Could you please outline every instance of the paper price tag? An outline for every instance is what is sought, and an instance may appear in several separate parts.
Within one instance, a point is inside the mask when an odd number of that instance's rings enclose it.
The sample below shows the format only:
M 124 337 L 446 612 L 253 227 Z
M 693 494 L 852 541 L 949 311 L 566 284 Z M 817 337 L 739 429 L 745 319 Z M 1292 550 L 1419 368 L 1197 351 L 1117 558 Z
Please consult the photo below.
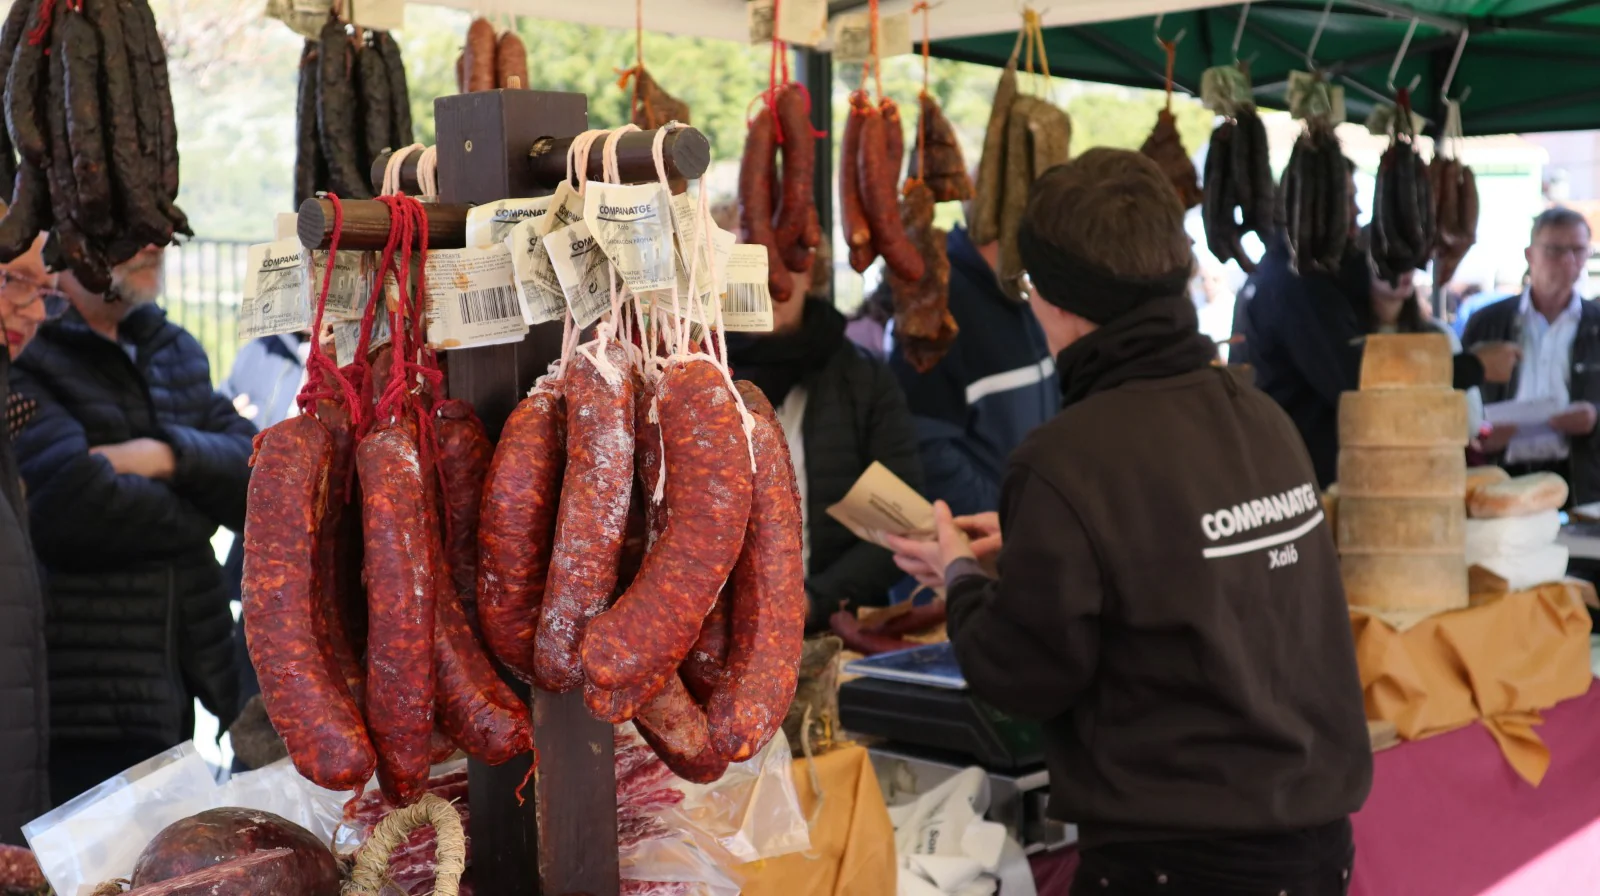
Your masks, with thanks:
M 729 332 L 770 332 L 773 327 L 772 301 L 768 284 L 768 260 L 766 247 L 758 245 L 736 245 L 732 247 L 727 270 L 727 288 L 722 297 L 722 315 L 724 328 Z
M 521 222 L 512 229 L 504 242 L 512 257 L 514 279 L 527 324 L 531 325 L 562 320 L 567 309 L 565 295 L 539 231 L 545 222 L 542 218 L 532 218 Z
M 564 179 L 556 188 L 547 214 L 540 218 L 542 229 L 538 235 L 543 236 L 569 226 L 583 219 L 585 198 Z
M 342 320 L 331 323 L 335 345 L 336 362 L 341 368 L 355 362 L 359 345 L 361 320 Z M 374 319 L 368 347 L 369 352 L 389 343 L 391 339 L 389 316 L 385 314 L 377 314 Z
M 273 240 L 277 241 L 297 238 L 298 213 L 278 213 L 274 220 L 274 233 Z
M 241 340 L 252 340 L 262 336 L 293 333 L 310 329 L 312 317 L 304 284 L 307 277 L 307 265 L 299 240 L 291 239 L 250 246 L 247 254 L 248 264 L 238 321 L 238 335 Z
M 824 41 L 828 34 L 827 23 L 828 5 L 826 0 L 784 0 L 779 4 L 775 25 L 778 39 L 791 44 L 815 47 Z
M 405 18 L 405 0 L 362 0 L 348 6 L 353 24 L 368 29 L 388 31 L 403 30 Z
M 549 212 L 554 196 L 533 198 L 511 198 L 476 206 L 468 210 L 466 226 L 466 241 L 468 246 L 481 248 L 504 242 L 514 228 L 524 220 L 543 217 Z
M 362 316 L 376 272 L 371 253 L 355 251 L 339 251 L 336 256 L 323 317 L 340 320 Z M 305 299 L 313 314 L 320 298 L 323 279 L 327 272 L 327 250 L 310 250 L 309 273 L 303 284 L 306 294 Z
M 327 22 L 331 8 L 330 0 L 269 0 L 265 16 L 283 21 L 293 32 L 311 40 L 319 38 L 322 27 Z
M 484 248 L 430 251 L 427 258 L 426 277 L 428 299 L 427 334 L 429 346 L 435 349 L 454 349 L 519 341 L 528 332 L 513 280 L 511 256 L 504 244 Z
M 598 241 L 592 236 L 586 222 L 580 221 L 544 237 L 544 244 L 560 283 L 576 327 L 582 329 L 592 325 L 610 308 L 611 266 Z
M 626 285 L 635 292 L 671 288 L 675 276 L 673 232 L 668 192 L 658 184 L 630 186 L 605 183 L 589 183 L 585 197 L 584 222 Z
M 838 63 L 854 65 L 866 62 L 871 54 L 871 25 L 868 13 L 854 13 L 837 17 L 834 21 L 833 34 L 833 56 Z M 879 58 L 887 58 L 913 53 L 912 26 L 911 14 L 907 12 L 880 15 Z
M 766 44 L 771 42 L 773 35 L 774 24 L 772 0 L 752 0 L 746 4 L 748 29 L 750 43 L 754 45 Z

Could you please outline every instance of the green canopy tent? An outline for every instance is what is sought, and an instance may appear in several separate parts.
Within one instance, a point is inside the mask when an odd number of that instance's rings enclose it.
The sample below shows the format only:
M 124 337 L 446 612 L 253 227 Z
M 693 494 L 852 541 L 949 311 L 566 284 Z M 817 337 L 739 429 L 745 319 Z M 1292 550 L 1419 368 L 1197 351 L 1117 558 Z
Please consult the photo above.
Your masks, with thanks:
M 1238 58 L 1247 59 L 1259 103 L 1282 108 L 1289 72 L 1310 69 L 1306 51 L 1315 43 L 1315 66 L 1344 87 L 1348 118 L 1362 121 L 1378 99 L 1393 97 L 1388 75 L 1402 45 L 1407 49 L 1393 83 L 1401 87 L 1417 84 L 1412 95 L 1415 110 L 1429 119 L 1431 131 L 1444 121 L 1441 91 L 1448 81 L 1452 99 L 1470 91 L 1462 110 L 1464 132 L 1473 135 L 1600 128 L 1600 0 L 1263 0 L 1253 3 L 1196 8 L 1201 3 L 1173 0 L 1170 11 L 1154 16 L 1051 27 L 1046 12 L 1043 33 L 1052 75 L 1145 88 L 1164 87 L 1166 57 L 1155 38 L 1183 36 L 1177 47 L 1174 80 L 1177 90 L 1196 93 L 1204 68 L 1235 62 L 1234 41 L 1238 34 Z M 1017 41 L 1014 32 L 941 38 L 932 44 L 933 55 L 998 66 L 1006 64 Z

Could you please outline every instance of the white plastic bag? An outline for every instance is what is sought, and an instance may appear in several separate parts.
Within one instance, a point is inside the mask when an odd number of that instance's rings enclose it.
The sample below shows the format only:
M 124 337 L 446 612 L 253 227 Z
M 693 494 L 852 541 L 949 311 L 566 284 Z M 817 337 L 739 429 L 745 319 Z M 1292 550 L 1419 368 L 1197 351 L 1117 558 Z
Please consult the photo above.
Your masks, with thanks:
M 746 863 L 811 849 L 808 825 L 793 785 L 791 747 L 780 729 L 769 744 L 752 759 L 730 765 L 724 776 L 714 784 L 700 785 L 678 782 L 686 797 L 682 805 L 661 816 L 670 826 L 705 832 L 738 863 Z
M 1004 883 L 1005 896 L 1034 896 L 1032 876 L 1020 847 L 1009 838 L 1003 824 L 983 820 L 991 799 L 988 775 L 975 766 L 962 771 L 907 803 L 889 808 L 890 819 L 895 828 L 896 849 L 900 863 L 899 896 L 994 893 Z

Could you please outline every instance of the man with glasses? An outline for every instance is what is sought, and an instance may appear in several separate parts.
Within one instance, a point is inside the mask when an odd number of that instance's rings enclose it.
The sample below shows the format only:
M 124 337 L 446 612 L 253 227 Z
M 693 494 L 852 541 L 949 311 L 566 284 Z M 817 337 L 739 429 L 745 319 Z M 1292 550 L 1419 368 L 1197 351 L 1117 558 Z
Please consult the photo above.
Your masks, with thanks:
M 0 405 L 7 408 L 8 431 L 0 434 L 0 844 L 24 845 L 20 827 L 50 808 L 47 766 L 49 726 L 44 613 L 38 569 L 28 537 L 27 516 L 18 469 L 11 448 L 11 436 L 27 415 L 29 403 L 6 391 L 4 376 L 0 376 Z M 6 332 L 6 351 L 0 353 L 0 374 L 22 352 L 46 317 L 65 303 L 41 260 L 42 237 L 25 253 L 7 264 L 0 264 L 0 327 Z
M 53 798 L 58 804 L 192 735 L 196 697 L 226 728 L 235 713 L 238 688 L 226 586 L 210 542 L 219 526 L 242 530 L 253 426 L 213 389 L 205 350 L 155 303 L 162 290 L 163 249 L 151 246 L 114 270 L 111 293 L 88 293 L 68 271 L 59 278 L 70 307 L 59 319 L 41 325 L 36 340 L 11 371 L 11 387 L 38 405 L 15 442 L 26 489 L 34 547 L 47 572 L 51 622 L 48 632 L 51 718 L 50 774 Z
M 1527 257 L 1530 279 L 1523 293 L 1487 306 L 1471 316 L 1463 341 L 1469 347 L 1502 339 L 1520 344 L 1523 355 L 1509 383 L 1483 386 L 1484 403 L 1509 400 L 1550 402 L 1561 409 L 1550 418 L 1550 430 L 1519 435 L 1513 426 L 1500 426 L 1485 440 L 1484 447 L 1494 460 L 1514 474 L 1544 471 L 1557 472 L 1569 481 L 1573 503 L 1580 504 L 1600 499 L 1600 452 L 1595 444 L 1596 402 L 1600 400 L 1600 311 L 1575 290 L 1591 252 L 1592 234 L 1584 217 L 1576 211 L 1558 207 L 1543 212 L 1534 221 Z

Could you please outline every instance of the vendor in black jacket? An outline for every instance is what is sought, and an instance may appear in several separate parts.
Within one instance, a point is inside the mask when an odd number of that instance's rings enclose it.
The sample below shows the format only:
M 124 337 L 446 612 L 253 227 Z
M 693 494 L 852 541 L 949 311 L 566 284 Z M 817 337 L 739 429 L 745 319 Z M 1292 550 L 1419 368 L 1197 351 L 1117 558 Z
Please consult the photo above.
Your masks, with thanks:
M 1035 291 L 1031 302 L 1057 357 L 1064 399 L 1062 412 L 1032 434 L 1009 459 L 997 528 L 977 518 L 960 521 L 983 537 L 976 550 L 944 504 L 936 504 L 937 543 L 895 539 L 901 565 L 929 584 L 948 583 L 949 626 L 957 658 L 972 692 L 1003 710 L 1042 722 L 1050 773 L 1051 815 L 1079 824 L 1083 856 L 1073 894 L 1341 894 L 1353 861 L 1349 815 L 1361 807 L 1370 786 L 1373 761 L 1334 542 L 1319 505 L 1311 466 L 1291 421 L 1270 399 L 1217 366 L 1185 291 L 1192 260 L 1180 203 L 1157 165 L 1137 153 L 1098 148 L 1048 172 L 1032 187 L 1019 243 Z M 998 546 L 998 579 L 981 565 Z
M 811 608 L 809 629 L 826 628 L 828 616 L 842 606 L 884 605 L 889 588 L 903 578 L 887 550 L 859 539 L 825 512 L 841 499 L 875 460 L 917 490 L 923 485 L 915 432 L 901 389 L 887 367 L 845 337 L 846 319 L 828 300 L 826 286 L 819 286 L 815 294 L 776 305 L 774 331 L 769 334 L 729 334 L 730 361 L 734 374 L 757 385 L 777 410 L 788 440 L 802 497 L 806 582 Z M 820 258 L 815 264 L 824 272 L 828 270 Z
M 201 345 L 153 303 L 160 292 L 162 251 L 152 246 L 115 270 L 113 293 L 91 295 L 68 273 L 60 278 L 72 309 L 46 326 L 11 371 L 11 388 L 37 403 L 36 413 L 16 438 L 16 453 L 26 486 L 33 544 L 47 572 L 52 797 L 58 805 L 128 767 L 192 736 L 195 697 L 226 726 L 233 718 L 237 691 L 227 590 L 210 541 L 219 526 L 242 529 L 253 427 L 212 387 L 208 362 Z

